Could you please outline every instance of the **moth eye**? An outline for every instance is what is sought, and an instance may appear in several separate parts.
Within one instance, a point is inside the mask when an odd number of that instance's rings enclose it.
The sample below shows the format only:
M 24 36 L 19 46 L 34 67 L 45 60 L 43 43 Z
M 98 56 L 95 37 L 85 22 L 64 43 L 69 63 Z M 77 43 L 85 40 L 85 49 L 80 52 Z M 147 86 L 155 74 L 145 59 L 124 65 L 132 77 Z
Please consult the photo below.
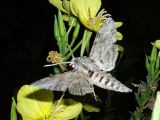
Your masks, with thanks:
M 75 65 L 73 64 L 70 65 L 71 69 L 75 69 Z

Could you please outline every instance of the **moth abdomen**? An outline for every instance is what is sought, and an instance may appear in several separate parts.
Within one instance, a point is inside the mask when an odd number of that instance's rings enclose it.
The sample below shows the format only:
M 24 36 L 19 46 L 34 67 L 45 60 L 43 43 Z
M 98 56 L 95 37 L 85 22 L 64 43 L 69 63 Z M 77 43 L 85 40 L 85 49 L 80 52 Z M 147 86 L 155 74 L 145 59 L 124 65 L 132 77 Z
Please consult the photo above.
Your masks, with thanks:
M 112 75 L 108 73 L 106 74 L 99 71 L 100 72 L 93 72 L 93 74 L 90 78 L 90 81 L 95 85 L 104 89 L 113 90 L 113 91 L 122 92 L 129 92 L 133 91 L 126 86 L 113 77 Z

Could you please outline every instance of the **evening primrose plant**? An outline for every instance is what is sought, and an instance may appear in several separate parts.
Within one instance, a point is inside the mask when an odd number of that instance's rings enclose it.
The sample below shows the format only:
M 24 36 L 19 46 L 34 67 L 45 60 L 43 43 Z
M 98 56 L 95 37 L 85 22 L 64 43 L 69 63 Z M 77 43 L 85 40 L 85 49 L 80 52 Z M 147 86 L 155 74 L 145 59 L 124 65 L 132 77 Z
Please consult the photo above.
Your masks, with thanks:
M 152 44 L 152 48 L 151 55 L 147 56 L 146 54 L 146 63 L 145 63 L 147 71 L 148 72 L 146 77 L 146 81 L 140 81 L 142 82 L 138 85 L 132 84 L 139 89 L 137 89 L 137 92 L 135 92 L 135 98 L 138 105 L 136 109 L 132 114 L 131 112 L 131 120 L 146 120 L 151 119 L 151 115 L 154 105 L 156 98 L 156 94 L 158 86 L 158 83 L 160 79 L 160 50 L 159 52 L 160 46 L 159 48 L 160 41 L 158 40 L 157 40 L 153 43 Z M 157 116 L 158 115 L 156 110 L 155 109 L 153 115 L 154 117 L 155 115 L 155 110 L 156 112 Z M 159 97 L 157 97 L 157 102 L 159 99 Z M 159 104 L 159 101 L 158 103 L 155 104 Z M 154 108 L 157 109 L 157 108 L 158 107 Z M 145 112 L 148 111 L 150 112 Z M 156 120 L 158 120 L 157 118 Z M 158 94 L 159 96 L 159 93 Z M 155 120 L 155 117 L 154 118 Z
M 104 9 L 100 10 L 101 6 L 101 0 L 48 0 L 52 5 L 58 8 L 58 12 L 54 19 L 54 37 L 56 41 L 58 47 L 58 51 L 50 51 L 46 60 L 51 63 L 55 64 L 68 61 L 75 51 L 78 52 L 80 47 L 79 56 L 83 56 L 85 52 L 88 55 L 90 48 L 90 40 L 93 32 L 97 32 L 100 28 L 103 22 L 108 14 Z M 83 120 L 83 109 L 88 112 L 98 112 L 101 110 L 97 106 L 89 104 L 86 102 L 80 102 L 73 99 L 64 99 L 64 93 L 59 100 L 55 100 L 53 92 L 36 87 L 28 85 L 24 85 L 19 89 L 17 96 L 17 100 L 13 99 L 11 111 L 11 120 L 17 120 L 16 109 L 21 116 L 23 120 L 63 120 L 76 119 L 80 118 Z M 62 72 L 67 71 L 67 67 L 62 64 L 58 64 L 58 66 L 54 67 L 54 75 Z M 123 36 L 120 32 L 117 32 L 117 40 L 122 40 Z M 124 24 L 121 22 L 115 22 L 115 26 L 118 28 Z M 123 47 L 119 46 L 121 52 L 123 51 Z M 83 33 L 82 38 L 80 33 Z

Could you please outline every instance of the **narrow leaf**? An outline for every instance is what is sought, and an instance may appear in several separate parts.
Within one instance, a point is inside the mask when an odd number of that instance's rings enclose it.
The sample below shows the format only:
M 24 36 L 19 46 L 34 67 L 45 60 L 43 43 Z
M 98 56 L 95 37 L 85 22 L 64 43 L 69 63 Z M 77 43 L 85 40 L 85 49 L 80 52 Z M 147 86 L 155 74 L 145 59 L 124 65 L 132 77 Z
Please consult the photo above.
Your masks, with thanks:
M 65 36 L 66 32 L 66 30 L 65 25 L 63 21 L 63 17 L 61 12 L 62 11 L 58 10 L 58 23 L 60 35 L 61 37 Z
M 70 42 L 70 47 L 72 47 L 75 42 L 75 41 L 77 38 L 79 34 L 80 29 L 80 25 L 77 21 L 77 23 L 74 30 L 71 43 Z
M 145 63 L 146 68 L 149 73 L 150 70 L 150 65 L 149 61 L 148 56 L 146 56 Z
M 12 96 L 12 102 L 11 109 L 11 113 L 10 114 L 11 120 L 17 120 L 16 105 L 16 103 L 14 98 Z
M 61 53 L 64 57 L 67 51 L 68 46 L 67 48 L 68 42 L 68 37 L 66 32 L 66 28 L 63 20 L 63 17 L 60 10 L 58 10 L 58 21 L 59 31 L 61 39 L 62 47 L 61 46 L 62 53 Z
M 62 54 L 62 44 L 60 35 L 59 30 L 57 19 L 56 15 L 55 17 L 54 26 L 54 36 L 57 41 L 57 44 L 59 48 L 60 53 Z
M 158 55 L 157 58 L 155 68 L 155 73 L 156 75 L 159 70 L 160 66 L 160 57 Z
M 83 36 L 81 49 L 80 54 L 80 56 L 83 56 L 86 46 L 91 37 L 92 33 L 91 31 L 85 30 Z

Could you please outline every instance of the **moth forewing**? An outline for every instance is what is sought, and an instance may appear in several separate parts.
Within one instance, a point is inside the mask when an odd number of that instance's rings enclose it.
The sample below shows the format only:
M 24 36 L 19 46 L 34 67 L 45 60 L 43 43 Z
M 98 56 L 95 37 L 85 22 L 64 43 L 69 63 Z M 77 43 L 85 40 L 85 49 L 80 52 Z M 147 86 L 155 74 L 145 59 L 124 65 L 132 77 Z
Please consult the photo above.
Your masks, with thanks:
M 94 60 L 95 60 L 96 63 L 95 63 L 99 68 L 100 69 L 104 71 L 109 71 L 113 69 L 115 65 L 116 59 L 117 61 L 118 52 L 118 48 L 116 44 L 114 44 L 116 41 L 116 30 L 115 23 L 111 17 L 108 18 L 107 17 L 99 31 L 98 32 L 95 38 L 92 49 L 91 50 L 89 57 Z
M 89 93 L 94 93 L 94 91 L 93 84 L 88 81 L 89 80 L 89 76 L 87 74 L 80 72 L 76 70 L 71 71 L 60 74 L 54 75 L 51 75 L 48 77 L 43 78 L 38 81 L 35 82 L 30 85 L 36 86 L 41 88 L 50 90 L 55 91 L 60 91 L 64 92 L 68 89 L 70 94 L 77 95 L 81 95 L 79 96 L 85 95 Z

